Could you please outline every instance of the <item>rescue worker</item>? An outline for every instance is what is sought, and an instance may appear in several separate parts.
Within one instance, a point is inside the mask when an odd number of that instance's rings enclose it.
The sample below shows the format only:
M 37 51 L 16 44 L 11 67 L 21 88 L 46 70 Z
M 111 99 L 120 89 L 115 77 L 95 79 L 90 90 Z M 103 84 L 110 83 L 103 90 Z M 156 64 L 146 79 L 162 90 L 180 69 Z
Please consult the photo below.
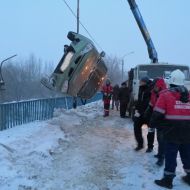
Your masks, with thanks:
M 111 85 L 110 79 L 106 79 L 106 82 L 102 89 L 103 96 L 104 106 L 104 117 L 110 116 L 109 115 L 110 103 L 113 91 L 113 89 Z
M 137 147 L 134 149 L 137 151 L 141 150 L 143 147 L 142 127 L 144 124 L 148 124 L 148 122 L 144 117 L 145 110 L 146 110 L 149 104 L 151 93 L 151 83 L 148 77 L 143 77 L 142 79 L 141 77 L 140 84 L 138 98 L 137 102 L 135 106 L 134 123 L 134 132 L 135 138 L 137 142 Z M 153 149 L 152 145 L 151 148 L 149 143 L 148 142 L 148 147 L 147 152 L 149 152 L 153 150 Z
M 121 88 L 119 89 L 119 93 L 118 97 L 120 102 L 120 117 L 122 118 L 126 118 L 127 104 L 128 106 L 129 98 L 129 90 L 127 86 L 127 84 L 128 83 L 124 82 L 121 84 Z
M 185 76 L 180 70 L 176 70 L 171 73 L 171 78 L 169 79 L 170 87 L 169 89 L 162 93 L 160 95 L 156 103 L 151 119 L 150 125 L 151 127 L 155 126 L 164 119 L 165 124 L 162 131 L 165 142 L 165 162 L 164 175 L 161 180 L 155 180 L 155 183 L 160 186 L 170 189 L 172 189 L 173 185 L 173 179 L 175 176 L 175 172 L 177 164 L 177 155 L 179 151 L 183 167 L 187 175 L 181 178 L 183 181 L 190 186 L 190 94 L 184 85 Z
M 112 104 L 112 109 L 114 109 L 114 105 L 115 105 L 118 112 L 119 109 L 119 101 L 118 97 L 119 93 L 119 86 L 117 83 L 113 88 Z
M 163 78 L 156 78 L 155 80 L 154 78 L 153 85 L 152 83 L 153 88 L 151 92 L 151 96 L 149 104 L 149 106 L 146 111 L 145 113 L 145 117 L 147 118 L 147 121 L 149 117 L 150 119 L 157 100 L 159 96 L 159 94 L 163 92 L 166 88 L 166 84 Z M 162 166 L 164 161 L 164 142 L 162 136 L 162 128 L 158 127 L 163 124 L 164 125 L 163 123 L 160 123 L 159 126 L 153 126 L 157 129 L 157 133 L 158 149 L 158 154 L 154 156 L 159 159 L 158 160 L 156 163 L 158 166 Z M 150 128 L 149 126 L 148 131 L 148 133 L 147 138 L 150 145 L 151 143 L 153 147 L 154 141 L 154 135 L 155 131 L 154 128 Z

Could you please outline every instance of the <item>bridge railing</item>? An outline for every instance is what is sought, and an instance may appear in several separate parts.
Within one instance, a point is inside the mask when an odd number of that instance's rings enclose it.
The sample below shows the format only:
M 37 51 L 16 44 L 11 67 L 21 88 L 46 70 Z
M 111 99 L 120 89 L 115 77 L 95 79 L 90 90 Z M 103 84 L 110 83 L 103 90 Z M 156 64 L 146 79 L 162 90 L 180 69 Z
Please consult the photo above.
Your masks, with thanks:
M 4 130 L 15 126 L 24 124 L 38 120 L 45 120 L 50 119 L 53 117 L 54 109 L 59 108 L 71 109 L 73 106 L 73 98 L 71 97 L 56 97 L 58 98 L 54 98 L 40 99 L 32 100 L 16 102 L 6 103 L 0 104 L 0 130 Z M 97 93 L 94 97 L 86 102 L 87 103 L 93 102 L 101 99 L 101 93 Z M 83 102 L 78 97 L 77 102 L 77 106 L 79 106 L 83 104 Z

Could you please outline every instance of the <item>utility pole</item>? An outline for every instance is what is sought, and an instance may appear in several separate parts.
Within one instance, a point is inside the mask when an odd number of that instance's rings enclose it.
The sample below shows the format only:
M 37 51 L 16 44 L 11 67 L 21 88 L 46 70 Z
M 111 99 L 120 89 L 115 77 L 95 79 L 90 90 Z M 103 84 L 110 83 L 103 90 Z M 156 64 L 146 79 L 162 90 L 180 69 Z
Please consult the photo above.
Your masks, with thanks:
M 80 11 L 79 13 L 79 2 L 80 4 L 79 0 L 77 0 L 77 33 L 79 33 L 79 23 L 80 25 L 79 21 L 80 23 L 79 15 Z
M 124 69 L 124 59 L 122 59 L 122 83 L 123 81 Z

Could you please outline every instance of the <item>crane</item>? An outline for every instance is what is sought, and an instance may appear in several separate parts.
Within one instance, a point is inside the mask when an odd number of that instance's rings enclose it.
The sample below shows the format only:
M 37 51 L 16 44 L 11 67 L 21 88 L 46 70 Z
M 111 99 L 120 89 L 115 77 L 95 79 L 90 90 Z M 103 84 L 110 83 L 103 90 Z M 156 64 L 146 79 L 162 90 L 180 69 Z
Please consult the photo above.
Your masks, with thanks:
M 147 45 L 149 57 L 153 63 L 158 63 L 158 57 L 157 52 L 154 45 L 149 33 L 146 26 L 141 14 L 137 5 L 135 1 L 136 0 L 128 0 L 128 2 L 129 4 L 136 21 L 142 34 L 145 41 Z

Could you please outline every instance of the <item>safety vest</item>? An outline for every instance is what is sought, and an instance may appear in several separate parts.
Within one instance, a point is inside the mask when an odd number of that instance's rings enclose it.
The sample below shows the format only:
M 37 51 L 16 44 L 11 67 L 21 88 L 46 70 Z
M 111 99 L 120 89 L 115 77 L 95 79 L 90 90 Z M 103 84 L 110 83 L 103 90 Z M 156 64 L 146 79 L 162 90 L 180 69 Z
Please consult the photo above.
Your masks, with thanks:
M 181 102 L 180 99 L 180 93 L 174 91 L 168 90 L 163 93 L 161 93 L 158 99 L 154 108 L 154 111 L 156 111 L 164 115 L 165 124 L 164 128 L 166 129 L 165 134 L 166 140 L 171 141 L 169 142 L 186 143 L 190 143 L 190 101 L 186 103 Z M 190 93 L 189 95 L 189 101 L 190 99 Z
M 113 89 L 111 85 L 107 86 L 108 85 L 104 85 L 102 89 L 103 97 L 104 102 L 110 103 L 108 102 L 110 102 L 113 91 Z

